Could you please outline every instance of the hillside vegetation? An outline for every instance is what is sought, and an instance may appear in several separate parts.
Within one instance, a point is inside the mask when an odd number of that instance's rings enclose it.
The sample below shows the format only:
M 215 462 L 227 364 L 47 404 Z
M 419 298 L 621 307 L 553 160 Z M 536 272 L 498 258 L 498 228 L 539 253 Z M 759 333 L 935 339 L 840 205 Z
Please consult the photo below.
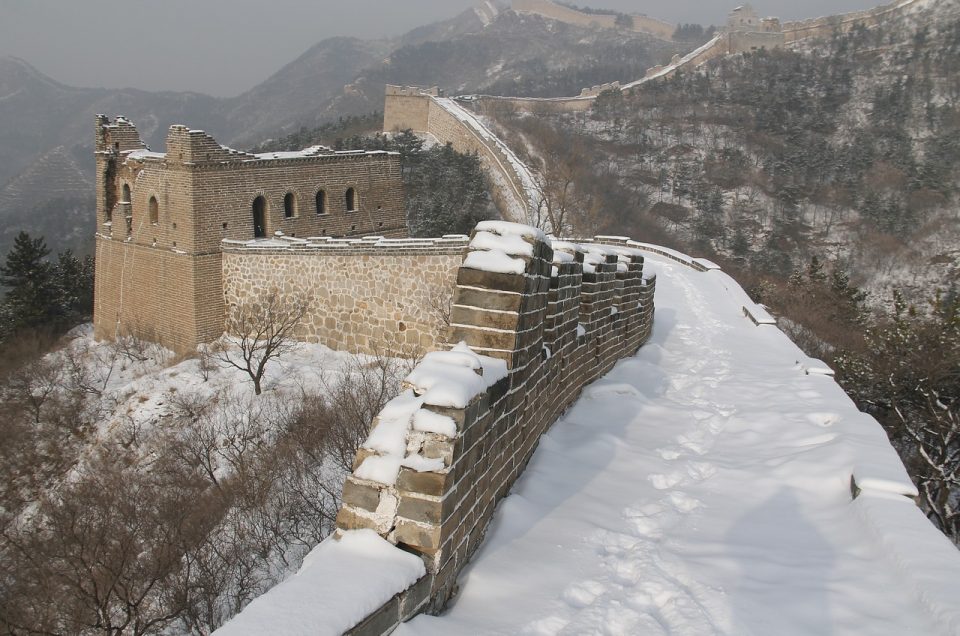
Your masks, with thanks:
M 779 316 L 779 325 L 810 355 L 828 360 L 853 400 L 883 423 L 918 485 L 928 517 L 956 541 L 960 538 L 960 362 L 958 323 L 960 260 L 960 16 L 957 2 L 929 2 L 900 20 L 872 29 L 861 28 L 828 39 L 804 42 L 792 50 L 759 51 L 718 60 L 696 70 L 644 85 L 631 96 L 611 91 L 600 96 L 589 113 L 531 116 L 507 110 L 491 113 L 500 132 L 539 174 L 543 208 L 571 235 L 624 234 L 706 256 L 718 262 Z

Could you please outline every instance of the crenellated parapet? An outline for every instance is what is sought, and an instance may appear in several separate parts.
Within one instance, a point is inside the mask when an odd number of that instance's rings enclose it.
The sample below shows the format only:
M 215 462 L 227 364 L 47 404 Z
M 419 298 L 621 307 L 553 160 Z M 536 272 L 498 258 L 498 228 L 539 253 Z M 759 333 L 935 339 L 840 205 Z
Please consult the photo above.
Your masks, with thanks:
M 618 360 L 633 354 L 648 339 L 652 326 L 655 277 L 644 275 L 642 252 L 626 243 L 553 241 L 532 227 L 491 221 L 477 226 L 457 275 L 447 346 L 427 356 L 406 380 L 406 389 L 380 412 L 346 482 L 337 526 L 340 534 L 367 529 L 423 559 L 426 579 L 407 590 L 414 598 L 387 605 L 367 619 L 372 626 L 409 618 L 410 612 L 439 611 L 454 592 L 456 577 L 480 545 L 497 505 L 523 471 L 544 432 L 577 397 L 584 386 L 609 371 Z

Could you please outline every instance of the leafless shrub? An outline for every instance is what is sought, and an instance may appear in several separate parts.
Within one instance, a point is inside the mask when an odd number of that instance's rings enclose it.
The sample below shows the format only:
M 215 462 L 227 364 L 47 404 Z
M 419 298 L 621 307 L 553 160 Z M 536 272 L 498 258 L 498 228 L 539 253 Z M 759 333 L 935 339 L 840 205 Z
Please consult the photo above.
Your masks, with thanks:
M 198 345 L 198 369 L 204 382 L 208 381 L 212 372 L 219 366 L 217 362 L 219 353 L 221 352 L 220 348 L 217 343 L 209 345 L 205 344 Z
M 402 362 L 384 355 L 365 357 L 355 356 L 345 370 L 345 376 L 336 383 L 325 382 L 326 396 L 336 416 L 330 441 L 333 458 L 337 465 L 346 472 L 352 471 L 352 464 L 357 451 L 368 434 L 373 419 L 390 399 L 399 394 L 405 369 Z
M 248 374 L 254 385 L 255 395 L 261 395 L 263 378 L 269 361 L 282 355 L 295 345 L 293 338 L 294 331 L 309 308 L 311 301 L 306 297 L 295 295 L 285 297 L 275 289 L 264 296 L 230 308 L 226 321 L 227 341 L 237 349 L 226 345 L 217 355 L 219 360 Z

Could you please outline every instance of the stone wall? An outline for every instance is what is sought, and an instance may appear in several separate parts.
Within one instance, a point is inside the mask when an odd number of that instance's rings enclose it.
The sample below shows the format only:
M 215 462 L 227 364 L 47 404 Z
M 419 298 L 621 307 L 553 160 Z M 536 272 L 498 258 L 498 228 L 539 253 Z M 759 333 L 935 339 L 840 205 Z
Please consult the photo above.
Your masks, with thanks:
M 413 87 L 400 87 L 388 85 L 386 91 L 384 131 L 389 132 L 410 129 L 416 132 L 429 134 L 441 143 L 450 143 L 455 150 L 465 153 L 476 153 L 479 157 L 489 180 L 492 199 L 503 217 L 515 221 L 526 221 L 530 204 L 528 187 L 516 168 L 522 164 L 514 157 L 508 157 L 509 149 L 493 135 L 474 126 L 468 120 L 474 116 L 456 102 L 440 97 L 436 89 L 420 89 Z
M 899 0 L 894 2 L 863 11 L 799 21 L 787 22 L 782 25 L 787 44 L 808 38 L 829 38 L 836 32 L 846 33 L 857 26 L 874 27 L 896 18 L 910 10 L 920 0 Z
M 610 14 L 589 14 L 546 0 L 513 0 L 510 8 L 519 13 L 530 13 L 540 15 L 558 21 L 582 27 L 592 27 L 612 29 L 619 28 L 616 24 L 617 16 Z M 632 21 L 632 30 L 650 34 L 663 39 L 671 39 L 675 30 L 675 26 L 666 22 L 644 15 L 631 15 Z
M 337 532 L 366 528 L 424 559 L 428 575 L 359 625 L 357 633 L 381 633 L 418 611 L 439 611 L 453 593 L 457 575 L 480 545 L 496 506 L 525 468 L 542 435 L 590 382 L 608 372 L 619 359 L 632 355 L 648 339 L 653 325 L 655 277 L 643 274 L 643 256 L 627 239 L 613 238 L 554 243 L 530 227 L 515 234 L 530 245 L 521 273 L 500 273 L 475 269 L 470 260 L 491 234 L 509 235 L 512 230 L 502 223 L 478 225 L 466 260 L 458 272 L 448 346 L 459 342 L 447 359 L 431 353 L 408 379 L 409 390 L 388 405 L 373 423 L 370 437 L 356 457 L 354 471 L 345 484 Z M 478 384 L 471 392 L 454 399 L 442 379 L 465 376 Z M 385 444 L 400 426 L 400 440 Z
M 263 297 L 275 290 L 283 295 L 310 299 L 310 308 L 295 333 L 298 340 L 323 344 L 335 350 L 374 354 L 379 353 L 403 354 L 410 357 L 435 349 L 446 328 L 456 275 L 466 247 L 466 236 L 433 240 L 385 240 L 371 239 L 356 241 L 321 240 L 299 241 L 291 239 L 248 243 L 226 242 L 223 252 L 223 289 L 228 311 L 237 304 Z
M 118 336 L 134 335 L 179 352 L 195 351 L 198 342 L 210 342 L 222 334 L 224 322 L 222 291 L 219 286 L 221 263 L 219 253 L 197 256 L 110 239 L 98 234 L 95 246 L 95 261 L 94 334 L 97 339 L 113 340 Z

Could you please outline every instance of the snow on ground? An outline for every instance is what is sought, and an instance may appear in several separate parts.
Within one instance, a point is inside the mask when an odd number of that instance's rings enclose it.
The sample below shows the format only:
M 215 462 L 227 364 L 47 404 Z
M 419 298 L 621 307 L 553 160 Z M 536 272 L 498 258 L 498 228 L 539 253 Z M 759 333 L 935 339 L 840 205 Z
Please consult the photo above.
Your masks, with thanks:
M 133 425 L 147 431 L 164 421 L 174 410 L 173 402 L 179 397 L 190 394 L 209 400 L 219 393 L 241 397 L 253 396 L 253 386 L 246 373 L 229 366 L 212 355 L 208 358 L 205 371 L 200 358 L 191 358 L 177 362 L 171 352 L 152 344 L 138 343 L 119 348 L 111 342 L 95 342 L 91 325 L 87 324 L 72 331 L 68 350 L 77 354 L 87 368 L 88 382 L 101 392 L 98 406 L 103 412 L 99 434 L 102 442 L 123 433 L 123 428 Z M 352 354 L 334 351 L 320 344 L 297 343 L 292 350 L 268 364 L 263 383 L 264 394 L 298 394 L 322 391 L 325 386 L 335 383 L 337 376 L 349 372 L 354 360 Z
M 776 327 L 755 325 L 742 314 L 743 292 L 721 271 L 699 272 L 661 257 L 647 257 L 648 268 L 658 274 L 657 311 L 653 338 L 635 357 L 620 362 L 612 372 L 586 389 L 577 404 L 547 433 L 511 496 L 500 505 L 484 544 L 462 576 L 460 591 L 445 616 L 421 616 L 401 627 L 397 634 L 804 634 L 960 634 L 960 553 L 930 525 L 910 500 L 896 493 L 912 489 L 900 464 L 877 423 L 859 412 L 830 377 L 804 372 L 809 361 Z M 850 478 L 853 473 L 865 484 L 874 479 L 879 486 L 851 500 Z

